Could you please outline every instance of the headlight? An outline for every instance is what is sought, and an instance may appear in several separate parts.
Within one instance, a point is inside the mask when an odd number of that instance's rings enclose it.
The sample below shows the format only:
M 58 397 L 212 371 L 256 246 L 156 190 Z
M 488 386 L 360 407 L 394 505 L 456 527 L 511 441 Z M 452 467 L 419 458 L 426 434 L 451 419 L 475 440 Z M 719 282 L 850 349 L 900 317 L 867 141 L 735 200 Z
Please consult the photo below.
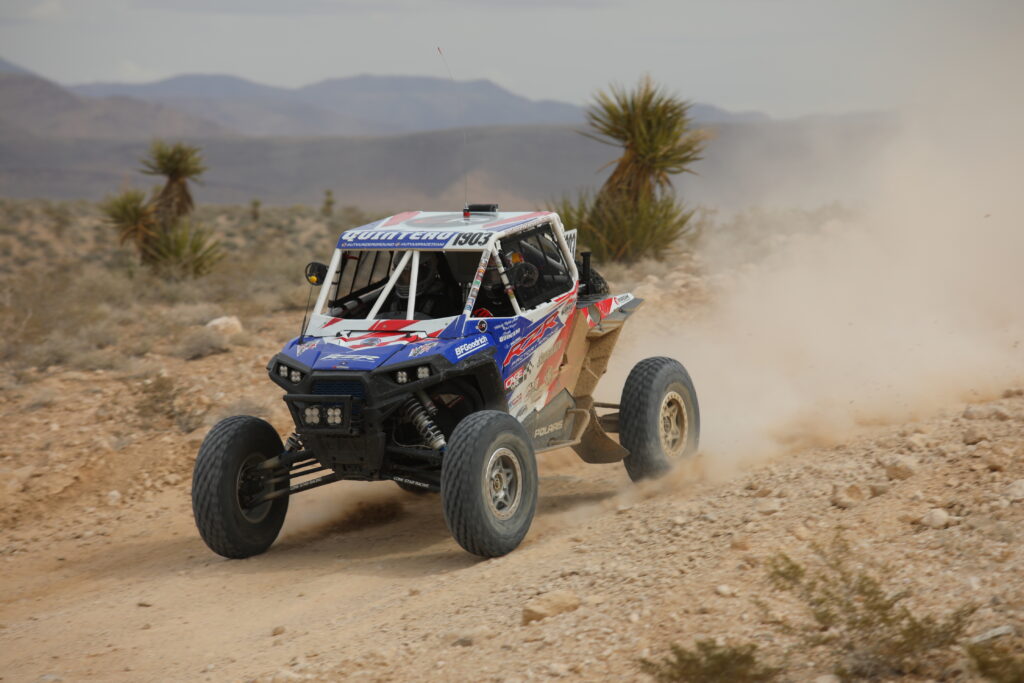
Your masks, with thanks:
M 310 425 L 316 425 L 320 423 L 321 419 L 320 408 L 317 406 L 310 406 L 305 409 L 304 414 L 305 422 Z
M 338 425 L 342 423 L 342 407 L 328 407 L 326 413 L 326 422 L 330 425 Z
M 401 384 L 405 384 L 409 381 L 408 370 L 400 370 L 395 373 L 395 378 L 397 383 Z
M 302 373 L 297 370 L 292 369 L 290 372 L 289 378 L 292 383 L 297 383 L 301 381 L 302 377 Z
M 286 365 L 282 364 L 278 364 L 277 369 L 277 374 L 281 377 L 287 379 L 289 373 L 289 369 Z
M 417 368 L 417 378 L 422 380 L 428 378 L 430 375 L 430 370 L 429 366 L 421 366 Z

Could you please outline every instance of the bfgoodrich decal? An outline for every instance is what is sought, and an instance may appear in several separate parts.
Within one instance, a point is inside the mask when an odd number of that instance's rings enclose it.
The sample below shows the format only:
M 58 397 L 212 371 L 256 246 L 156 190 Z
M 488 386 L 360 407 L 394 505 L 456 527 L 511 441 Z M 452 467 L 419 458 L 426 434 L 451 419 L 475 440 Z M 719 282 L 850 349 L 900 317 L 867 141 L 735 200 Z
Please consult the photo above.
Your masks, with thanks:
M 487 345 L 488 341 L 486 337 L 479 337 L 474 340 L 455 347 L 454 352 L 455 356 L 460 359 Z

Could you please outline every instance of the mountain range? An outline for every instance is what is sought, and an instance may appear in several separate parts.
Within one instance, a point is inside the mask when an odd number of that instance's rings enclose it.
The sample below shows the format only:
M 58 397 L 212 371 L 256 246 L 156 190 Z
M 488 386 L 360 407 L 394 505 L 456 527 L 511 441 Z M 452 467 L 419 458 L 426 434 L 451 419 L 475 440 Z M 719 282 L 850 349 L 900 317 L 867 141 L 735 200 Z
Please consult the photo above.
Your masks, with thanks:
M 472 199 L 528 208 L 601 182 L 617 151 L 578 134 L 584 120 L 582 108 L 565 102 L 527 100 L 488 81 L 459 82 L 424 77 L 366 76 L 332 79 L 295 89 L 266 86 L 232 76 L 186 75 L 146 84 L 98 84 L 64 87 L 0 59 L 0 197 L 97 198 L 144 180 L 134 172 L 153 137 L 189 140 L 201 147 L 209 169 L 195 193 L 200 201 L 241 203 L 257 197 L 268 203 L 318 202 L 325 189 L 333 189 L 339 201 L 368 209 L 449 208 L 462 205 L 465 167 Z M 829 116 L 777 121 L 757 112 L 733 113 L 708 105 L 694 104 L 690 113 L 715 136 L 693 175 L 677 181 L 689 200 L 731 208 L 759 202 L 802 204 L 855 198 L 860 182 L 870 177 L 871 161 L 896 130 L 894 118 L 880 115 Z

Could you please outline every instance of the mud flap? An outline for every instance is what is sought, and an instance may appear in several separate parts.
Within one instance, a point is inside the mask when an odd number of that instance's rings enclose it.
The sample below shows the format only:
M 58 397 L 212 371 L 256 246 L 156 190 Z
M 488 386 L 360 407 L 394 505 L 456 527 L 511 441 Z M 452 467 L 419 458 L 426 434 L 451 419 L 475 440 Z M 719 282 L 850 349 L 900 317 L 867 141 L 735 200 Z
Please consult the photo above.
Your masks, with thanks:
M 580 442 L 572 447 L 584 462 L 592 464 L 600 464 L 618 462 L 629 456 L 629 451 L 609 437 L 602 427 L 601 422 L 593 407 L 589 407 L 590 419 L 584 432 L 580 438 Z

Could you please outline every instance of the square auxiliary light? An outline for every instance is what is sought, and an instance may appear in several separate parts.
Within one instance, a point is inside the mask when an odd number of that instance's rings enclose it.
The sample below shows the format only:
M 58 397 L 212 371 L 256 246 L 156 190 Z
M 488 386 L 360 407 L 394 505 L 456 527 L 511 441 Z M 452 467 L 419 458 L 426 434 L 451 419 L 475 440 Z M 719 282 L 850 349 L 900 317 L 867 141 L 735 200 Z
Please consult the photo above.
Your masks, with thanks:
M 417 378 L 422 380 L 428 378 L 430 375 L 430 370 L 429 366 L 419 366 L 417 369 Z
M 406 384 L 409 380 L 408 370 L 400 370 L 395 372 L 395 376 L 396 382 L 400 384 Z
M 341 407 L 329 407 L 326 412 L 326 422 L 330 425 L 340 425 L 342 422 L 343 413 Z
M 301 381 L 302 377 L 302 373 L 297 370 L 291 369 L 289 378 L 292 383 L 297 383 Z
M 282 378 L 287 379 L 289 374 L 289 367 L 283 364 L 278 364 L 277 369 L 277 374 Z
M 307 424 L 312 425 L 320 424 L 321 418 L 320 408 L 317 406 L 310 406 L 305 408 L 304 413 L 304 419 Z

